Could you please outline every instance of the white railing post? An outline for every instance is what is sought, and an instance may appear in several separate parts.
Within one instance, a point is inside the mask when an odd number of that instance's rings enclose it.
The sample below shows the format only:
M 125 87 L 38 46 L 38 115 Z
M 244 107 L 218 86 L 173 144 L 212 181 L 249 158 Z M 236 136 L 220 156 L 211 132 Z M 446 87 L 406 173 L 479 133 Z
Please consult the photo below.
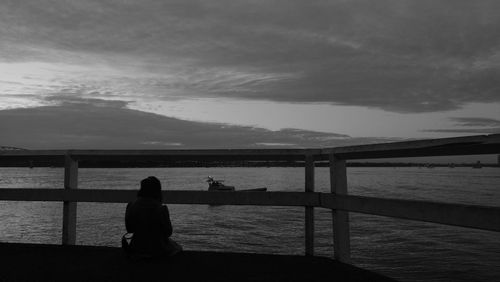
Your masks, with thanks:
M 334 253 L 334 258 L 339 261 L 346 263 L 351 263 L 350 254 L 350 243 L 349 212 L 333 209 L 332 209 Z M 335 195 L 347 195 L 347 183 L 346 164 L 345 160 L 336 158 L 334 154 L 329 154 L 330 168 L 330 175 L 331 193 Z
M 310 206 L 306 206 L 305 209 L 305 252 L 306 256 L 314 256 L 314 207 Z M 314 178 L 315 174 L 314 169 L 315 165 L 314 163 L 314 159 L 312 155 L 306 155 L 305 162 L 305 192 L 314 192 Z
M 75 202 L 63 201 L 63 219 L 62 242 L 63 245 L 75 245 L 76 241 L 76 231 L 77 209 L 77 203 Z M 64 184 L 64 189 L 77 189 L 78 181 L 78 162 L 71 158 L 70 154 L 66 154 L 65 159 Z

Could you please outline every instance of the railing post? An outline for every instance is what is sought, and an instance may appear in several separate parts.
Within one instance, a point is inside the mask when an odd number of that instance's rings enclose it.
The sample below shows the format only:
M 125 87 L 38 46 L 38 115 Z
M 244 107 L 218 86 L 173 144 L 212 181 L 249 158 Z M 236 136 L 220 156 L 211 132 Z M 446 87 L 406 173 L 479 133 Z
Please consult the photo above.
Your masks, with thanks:
M 305 252 L 306 256 L 314 256 L 314 207 L 306 206 L 305 209 Z M 314 169 L 315 165 L 314 163 L 314 159 L 312 155 L 306 155 L 305 162 L 305 192 L 314 192 L 314 178 L 315 174 Z
M 63 206 L 63 219 L 62 242 L 63 245 L 75 245 L 76 241 L 76 230 L 77 208 L 77 203 L 75 202 L 64 201 Z M 71 158 L 70 154 L 66 154 L 65 159 L 64 184 L 64 189 L 77 189 L 78 179 L 78 162 Z
M 346 263 L 351 263 L 350 254 L 350 242 L 349 213 L 346 211 L 332 209 L 334 253 L 334 258 L 339 261 Z M 331 192 L 335 195 L 347 195 L 347 183 L 346 164 L 345 160 L 336 158 L 334 154 L 330 154 L 329 158 L 330 164 L 330 176 Z

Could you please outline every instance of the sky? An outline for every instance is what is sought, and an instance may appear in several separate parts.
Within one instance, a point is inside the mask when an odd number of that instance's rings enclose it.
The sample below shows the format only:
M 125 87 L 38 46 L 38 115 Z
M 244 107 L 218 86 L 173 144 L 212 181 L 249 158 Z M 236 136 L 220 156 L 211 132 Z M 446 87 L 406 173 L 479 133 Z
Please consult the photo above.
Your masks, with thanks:
M 0 145 L 34 149 L 103 149 L 256 148 L 290 148 L 329 147 L 420 139 L 500 133 L 500 1 L 492 0 L 359 0 L 301 1 L 245 0 L 196 1 L 192 0 L 153 1 L 0 0 Z

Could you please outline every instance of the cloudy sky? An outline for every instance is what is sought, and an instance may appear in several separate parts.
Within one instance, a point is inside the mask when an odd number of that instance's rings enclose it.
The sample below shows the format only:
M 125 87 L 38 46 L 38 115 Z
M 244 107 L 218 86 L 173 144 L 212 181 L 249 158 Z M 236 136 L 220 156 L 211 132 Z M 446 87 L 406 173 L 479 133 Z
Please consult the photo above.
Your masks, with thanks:
M 339 0 L 321 1 L 225 0 L 215 1 L 37 0 L 0 0 L 0 145 L 30 148 L 202 148 L 323 147 L 414 139 L 500 133 L 500 0 L 438 0 Z

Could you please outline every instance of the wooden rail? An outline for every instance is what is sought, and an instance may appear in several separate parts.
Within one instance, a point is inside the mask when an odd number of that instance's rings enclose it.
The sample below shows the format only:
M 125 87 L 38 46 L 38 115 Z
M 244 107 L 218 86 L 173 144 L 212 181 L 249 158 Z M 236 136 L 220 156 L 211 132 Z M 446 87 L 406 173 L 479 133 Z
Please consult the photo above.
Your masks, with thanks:
M 355 212 L 415 220 L 494 231 L 500 231 L 500 207 L 491 207 L 472 205 L 396 199 L 384 199 L 370 197 L 313 192 L 306 193 L 300 192 L 235 192 L 231 193 L 223 192 L 189 191 L 163 191 L 164 202 L 170 204 L 210 204 L 233 205 L 284 206 L 296 206 L 317 207 L 349 212 Z M 0 201 L 14 201 L 75 202 L 126 203 L 135 200 L 137 191 L 131 190 L 73 189 L 75 190 L 59 189 L 4 188 L 0 190 Z
M 334 247 L 334 257 L 340 261 L 350 263 L 349 212 L 355 212 L 481 229 L 500 232 L 500 207 L 490 207 L 421 201 L 374 198 L 348 195 L 346 159 L 362 159 L 433 156 L 483 154 L 500 154 L 500 134 L 490 135 L 401 142 L 382 144 L 316 149 L 224 150 L 41 150 L 31 151 L 25 150 L 0 152 L 0 160 L 62 159 L 65 165 L 64 189 L 0 189 L 0 201 L 63 201 L 63 244 L 75 244 L 76 236 L 76 202 L 92 202 L 125 203 L 135 199 L 136 192 L 128 190 L 106 190 L 78 189 L 78 162 L 87 160 L 98 161 L 121 160 L 133 167 L 134 161 L 149 160 L 216 160 L 221 161 L 244 160 L 263 160 L 267 161 L 284 160 L 303 161 L 305 169 L 305 179 L 304 192 L 230 192 L 182 191 L 163 191 L 165 203 L 176 204 L 214 204 L 237 205 L 292 206 L 305 206 L 305 255 L 314 255 L 314 207 L 332 209 L 332 216 Z M 314 172 L 315 162 L 320 160 L 330 160 L 330 171 L 331 193 L 315 193 Z
M 500 150 L 500 134 L 487 135 L 447 138 L 422 140 L 366 145 L 341 147 L 333 148 L 323 149 L 321 154 L 334 154 L 337 158 L 349 160 L 358 159 L 377 159 L 388 158 L 411 157 L 441 156 L 462 155 L 498 154 Z
M 392 199 L 385 199 L 361 196 L 343 195 L 336 195 L 322 194 L 320 197 L 320 206 L 325 208 L 376 215 L 415 220 L 464 227 L 500 232 L 500 207 L 493 207 L 435 202 L 410 200 Z
M 237 205 L 284 206 L 303 206 L 320 207 L 320 193 L 285 192 L 223 192 L 193 191 L 171 190 L 162 192 L 164 203 L 173 204 L 214 204 Z M 112 190 L 90 189 L 77 189 L 73 190 L 59 189 L 48 189 L 11 188 L 7 189 L 0 189 L 0 200 L 9 201 L 56 201 L 115 203 L 127 203 L 136 199 L 137 191 L 131 190 Z

